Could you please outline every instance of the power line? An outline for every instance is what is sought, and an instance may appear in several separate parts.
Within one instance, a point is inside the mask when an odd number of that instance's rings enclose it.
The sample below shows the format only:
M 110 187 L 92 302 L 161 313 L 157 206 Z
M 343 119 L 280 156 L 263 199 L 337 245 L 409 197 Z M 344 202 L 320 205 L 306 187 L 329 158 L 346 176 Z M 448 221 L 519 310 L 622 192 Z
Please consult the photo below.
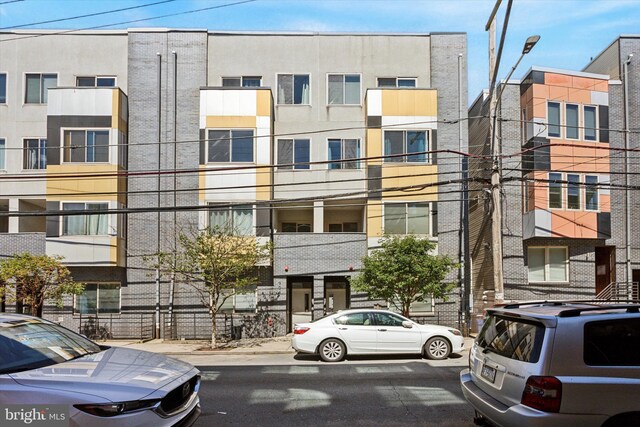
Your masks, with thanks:
M 0 30 L 5 30 L 21 28 L 38 25 L 60 22 L 104 15 L 120 12 L 136 9 L 143 8 L 176 1 L 177 0 L 164 0 L 148 4 L 135 6 L 124 8 L 111 10 L 76 16 L 44 21 L 30 23 L 17 25 L 6 27 L 0 27 Z

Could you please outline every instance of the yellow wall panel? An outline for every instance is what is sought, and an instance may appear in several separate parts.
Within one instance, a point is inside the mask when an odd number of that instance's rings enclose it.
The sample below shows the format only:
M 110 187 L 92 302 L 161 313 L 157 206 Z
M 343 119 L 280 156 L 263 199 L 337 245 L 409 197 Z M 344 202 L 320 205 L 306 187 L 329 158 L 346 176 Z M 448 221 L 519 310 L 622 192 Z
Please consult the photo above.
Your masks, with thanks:
M 220 128 L 224 129 L 243 128 L 256 128 L 256 116 L 206 116 L 206 128 Z
M 202 171 L 207 167 L 201 164 L 200 169 L 201 169 L 199 173 L 199 200 L 204 202 L 205 198 L 206 176 L 206 172 Z
M 369 157 L 382 156 L 382 129 L 367 129 L 366 152 L 366 156 Z M 382 163 L 381 159 L 373 160 L 367 162 L 372 165 L 373 165 Z
M 383 116 L 437 116 L 437 90 L 432 90 L 406 89 L 405 90 L 393 89 L 382 91 L 382 112 Z
M 61 174 L 85 174 L 108 173 L 117 173 L 119 169 L 117 165 L 62 164 L 64 165 L 47 165 L 47 200 L 51 201 L 74 200 L 90 200 L 103 201 L 121 200 L 115 192 L 119 191 L 122 185 L 119 181 L 123 179 L 122 177 L 112 176 L 102 178 L 98 177 L 89 179 L 63 178 L 57 179 L 54 175 Z M 93 194 L 95 193 L 112 193 L 110 194 Z
M 272 109 L 272 104 L 271 100 L 272 100 L 270 91 L 266 90 L 260 90 L 256 91 L 256 95 L 257 93 L 256 106 L 257 116 L 266 116 L 271 117 Z
M 256 169 L 256 200 L 270 200 L 271 196 L 271 189 L 269 185 L 271 184 L 271 174 L 268 168 Z
M 438 181 L 437 166 L 433 165 L 407 165 L 391 166 L 385 165 L 382 169 L 382 188 L 389 188 L 419 186 L 432 184 Z M 383 199 L 387 197 L 399 200 L 408 200 L 433 201 L 437 200 L 437 195 L 438 187 L 433 185 L 423 188 L 415 187 L 415 189 L 409 188 L 405 191 L 401 190 L 387 191 L 383 191 Z
M 378 200 L 370 200 L 367 206 L 367 237 L 376 237 L 382 235 L 382 206 Z

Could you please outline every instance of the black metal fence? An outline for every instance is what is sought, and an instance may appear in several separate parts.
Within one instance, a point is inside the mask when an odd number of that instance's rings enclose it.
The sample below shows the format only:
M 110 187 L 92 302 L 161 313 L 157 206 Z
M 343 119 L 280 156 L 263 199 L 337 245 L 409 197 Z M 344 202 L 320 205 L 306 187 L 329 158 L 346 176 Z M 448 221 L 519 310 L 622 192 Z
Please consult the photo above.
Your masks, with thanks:
M 83 335 L 95 340 L 122 339 L 129 339 L 144 340 L 153 338 L 155 322 L 153 313 L 127 313 L 125 314 L 85 315 L 79 315 L 79 321 L 78 332 Z

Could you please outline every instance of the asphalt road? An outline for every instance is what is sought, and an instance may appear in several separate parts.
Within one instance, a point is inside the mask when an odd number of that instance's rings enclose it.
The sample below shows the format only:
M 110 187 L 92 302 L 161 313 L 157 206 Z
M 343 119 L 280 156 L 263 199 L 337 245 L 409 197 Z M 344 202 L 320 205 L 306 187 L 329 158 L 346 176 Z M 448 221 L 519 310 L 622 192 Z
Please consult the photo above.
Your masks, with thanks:
M 443 426 L 472 427 L 473 411 L 463 398 L 459 384 L 459 373 L 467 364 L 467 352 L 444 361 L 430 361 L 415 357 L 361 357 L 334 364 L 323 363 L 313 356 L 273 355 L 244 356 L 248 360 L 232 359 L 207 359 L 208 365 L 192 360 L 202 372 L 203 378 L 200 394 L 203 413 L 195 426 L 419 426 Z

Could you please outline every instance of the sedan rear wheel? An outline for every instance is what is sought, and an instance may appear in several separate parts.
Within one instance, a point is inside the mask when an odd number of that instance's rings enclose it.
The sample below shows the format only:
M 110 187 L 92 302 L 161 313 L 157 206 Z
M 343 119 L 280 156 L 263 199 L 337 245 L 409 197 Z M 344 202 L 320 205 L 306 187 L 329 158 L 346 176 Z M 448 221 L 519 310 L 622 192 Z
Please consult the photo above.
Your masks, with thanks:
M 319 347 L 319 354 L 323 361 L 328 362 L 336 362 L 340 361 L 344 358 L 346 354 L 346 350 L 344 344 L 338 339 L 331 338 L 322 342 Z
M 437 360 L 441 360 L 446 359 L 449 355 L 451 351 L 451 347 L 449 343 L 445 338 L 441 337 L 433 337 L 427 341 L 424 347 L 424 352 L 426 356 L 430 359 Z

